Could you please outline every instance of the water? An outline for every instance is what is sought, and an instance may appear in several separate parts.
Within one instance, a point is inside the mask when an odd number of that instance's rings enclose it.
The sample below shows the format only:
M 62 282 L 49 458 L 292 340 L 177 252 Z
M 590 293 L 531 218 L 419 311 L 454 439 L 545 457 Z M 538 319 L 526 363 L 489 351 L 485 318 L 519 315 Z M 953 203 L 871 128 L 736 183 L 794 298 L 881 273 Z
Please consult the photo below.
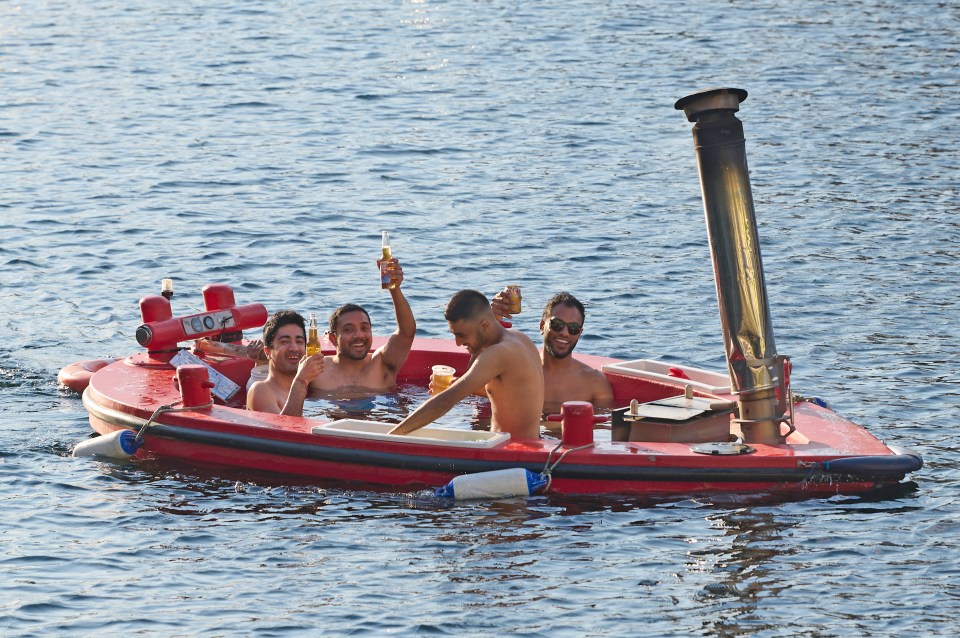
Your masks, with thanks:
M 960 268 L 958 75 L 960 7 L 936 2 L 599 2 L 401 1 L 373 3 L 215 0 L 45 1 L 0 4 L 0 170 L 0 460 L 3 548 L 0 554 L 0 634 L 14 636 L 131 634 L 145 636 L 454 635 L 863 636 L 958 634 L 958 465 Z M 320 314 L 350 300 L 367 305 L 379 335 L 393 329 L 390 303 L 376 282 L 379 230 L 389 229 L 422 336 L 444 335 L 442 307 L 452 292 L 468 286 L 490 293 L 519 282 L 530 307 L 515 324 L 536 337 L 538 304 L 562 288 L 589 302 L 583 352 L 722 367 L 723 352 L 689 125 L 672 103 L 690 92 L 724 84 L 750 91 L 741 109 L 778 350 L 793 357 L 795 389 L 822 397 L 885 441 L 919 449 L 928 463 L 904 488 L 870 498 L 839 497 L 791 502 L 739 497 L 529 499 L 444 505 L 421 493 L 399 494 L 170 464 L 113 465 L 69 457 L 69 450 L 90 432 L 79 398 L 55 385 L 56 371 L 71 361 L 132 353 L 138 299 L 173 277 L 176 310 L 199 310 L 201 286 L 215 281 L 233 284 L 238 301 Z
M 303 412 L 304 416 L 326 420 L 346 418 L 394 423 L 398 423 L 431 395 L 424 385 L 412 383 L 400 383 L 390 392 L 381 392 L 360 388 L 341 390 L 336 393 L 320 393 L 310 396 L 305 400 Z M 444 427 L 482 429 L 489 429 L 490 417 L 489 401 L 476 395 L 466 398 L 435 423 Z

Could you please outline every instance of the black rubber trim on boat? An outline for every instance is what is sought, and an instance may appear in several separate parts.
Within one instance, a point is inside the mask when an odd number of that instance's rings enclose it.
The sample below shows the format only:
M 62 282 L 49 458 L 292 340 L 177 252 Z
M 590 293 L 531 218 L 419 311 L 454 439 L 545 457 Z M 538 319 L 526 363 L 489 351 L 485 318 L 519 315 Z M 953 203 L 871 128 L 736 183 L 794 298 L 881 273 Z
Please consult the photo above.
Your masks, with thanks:
M 904 474 L 918 470 L 923 466 L 922 457 L 917 453 L 890 448 L 897 453 L 893 455 L 852 457 L 842 458 L 826 461 L 822 464 L 825 471 L 855 476 L 865 475 L 872 476 L 884 473 L 899 472 Z
M 541 463 L 529 463 L 472 459 L 452 459 L 448 457 L 405 454 L 272 440 L 229 433 L 196 430 L 177 426 L 153 424 L 149 435 L 189 442 L 295 458 L 313 459 L 321 461 L 450 474 L 472 473 L 521 467 L 539 473 L 543 468 Z M 842 464 L 831 471 L 824 471 L 826 462 L 812 469 L 808 467 L 786 468 L 700 468 L 678 467 L 630 467 L 601 465 L 561 464 L 553 471 L 554 478 L 608 481 L 734 482 L 797 482 L 805 480 L 819 481 L 842 475 L 864 480 L 901 480 L 907 470 L 901 456 L 892 455 L 887 457 L 864 457 L 874 459 L 867 467 L 851 468 Z M 878 462 L 877 459 L 888 459 L 893 462 Z M 838 461 L 856 461 L 852 458 Z
M 622 467 L 602 465 L 561 464 L 553 472 L 554 478 L 608 481 L 736 482 L 775 482 L 826 481 L 848 479 L 866 481 L 890 482 L 903 480 L 906 474 L 922 467 L 922 458 L 918 453 L 889 445 L 894 455 L 862 457 L 847 457 L 795 468 L 728 468 Z M 155 423 L 150 426 L 149 435 L 196 443 L 295 458 L 448 474 L 471 473 L 520 467 L 538 473 L 544 469 L 541 463 L 522 463 L 515 461 L 496 461 L 403 454 L 273 440 L 229 433 L 196 430 L 192 428 Z M 142 426 L 146 419 L 117 411 L 104 409 L 93 401 L 86 390 L 83 395 L 84 406 L 96 417 L 106 422 L 135 430 Z

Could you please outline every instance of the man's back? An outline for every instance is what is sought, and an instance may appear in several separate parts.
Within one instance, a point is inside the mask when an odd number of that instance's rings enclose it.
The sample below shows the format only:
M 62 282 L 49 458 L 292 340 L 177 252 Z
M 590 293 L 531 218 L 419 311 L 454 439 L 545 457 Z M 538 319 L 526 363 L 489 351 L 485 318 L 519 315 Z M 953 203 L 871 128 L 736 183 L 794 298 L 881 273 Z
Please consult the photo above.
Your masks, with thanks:
M 485 389 L 491 403 L 492 415 L 491 430 L 508 432 L 516 438 L 533 439 L 539 438 L 540 418 L 544 392 L 543 371 L 539 353 L 533 342 L 522 333 L 505 330 L 500 342 L 485 349 L 478 357 L 477 364 L 484 357 L 494 357 L 500 372 L 486 384 Z

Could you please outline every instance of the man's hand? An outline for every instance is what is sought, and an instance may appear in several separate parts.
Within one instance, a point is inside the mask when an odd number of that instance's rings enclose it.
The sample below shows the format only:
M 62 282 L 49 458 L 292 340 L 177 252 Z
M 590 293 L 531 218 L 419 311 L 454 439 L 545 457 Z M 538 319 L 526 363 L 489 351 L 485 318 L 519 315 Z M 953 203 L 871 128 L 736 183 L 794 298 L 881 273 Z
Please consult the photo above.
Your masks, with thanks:
M 390 277 L 391 285 L 391 289 L 395 289 L 400 287 L 403 281 L 403 271 L 396 258 L 387 259 L 387 266 L 380 271 L 382 272 Z M 379 269 L 384 260 L 377 260 L 377 265 Z
M 491 301 L 491 308 L 496 319 L 502 323 L 506 327 L 513 327 L 509 321 L 504 321 L 504 319 L 510 320 L 513 316 L 507 311 L 510 307 L 511 303 L 508 297 L 506 289 L 495 294 Z
M 302 381 L 307 387 L 314 380 L 320 376 L 324 369 L 325 361 L 325 356 L 320 353 L 312 355 L 305 355 L 300 361 L 298 365 L 298 370 L 293 381 Z

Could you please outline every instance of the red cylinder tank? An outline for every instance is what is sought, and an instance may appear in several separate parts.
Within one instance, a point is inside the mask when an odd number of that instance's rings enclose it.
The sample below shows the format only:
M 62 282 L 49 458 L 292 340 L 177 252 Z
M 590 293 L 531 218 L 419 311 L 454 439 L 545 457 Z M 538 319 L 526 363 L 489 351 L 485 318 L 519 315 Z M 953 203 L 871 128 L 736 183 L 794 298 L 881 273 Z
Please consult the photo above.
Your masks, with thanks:
M 156 295 L 149 295 L 139 299 L 139 305 L 143 324 L 144 323 L 167 320 L 172 318 L 172 312 L 171 305 L 168 299 L 162 296 Z
M 560 415 L 549 415 L 546 420 L 556 422 L 561 422 L 563 445 L 568 448 L 579 447 L 593 443 L 593 425 L 606 421 L 608 417 L 594 416 L 593 411 L 593 406 L 590 402 L 580 401 L 569 401 L 562 404 Z
M 181 406 L 186 407 L 197 407 L 209 404 L 212 400 L 210 390 L 216 385 L 211 381 L 206 367 L 202 365 L 186 364 L 177 368 L 176 378 L 181 396 Z
M 202 293 L 205 309 L 208 311 L 231 308 L 236 305 L 233 289 L 229 285 L 223 284 L 208 284 L 202 288 Z
M 267 318 L 266 308 L 261 304 L 246 304 L 228 308 L 175 318 L 169 317 L 163 320 L 147 322 L 138 327 L 136 334 L 137 341 L 152 353 L 175 348 L 179 342 L 221 335 L 230 332 L 237 332 L 262 326 Z M 165 302 L 162 297 L 157 297 Z

